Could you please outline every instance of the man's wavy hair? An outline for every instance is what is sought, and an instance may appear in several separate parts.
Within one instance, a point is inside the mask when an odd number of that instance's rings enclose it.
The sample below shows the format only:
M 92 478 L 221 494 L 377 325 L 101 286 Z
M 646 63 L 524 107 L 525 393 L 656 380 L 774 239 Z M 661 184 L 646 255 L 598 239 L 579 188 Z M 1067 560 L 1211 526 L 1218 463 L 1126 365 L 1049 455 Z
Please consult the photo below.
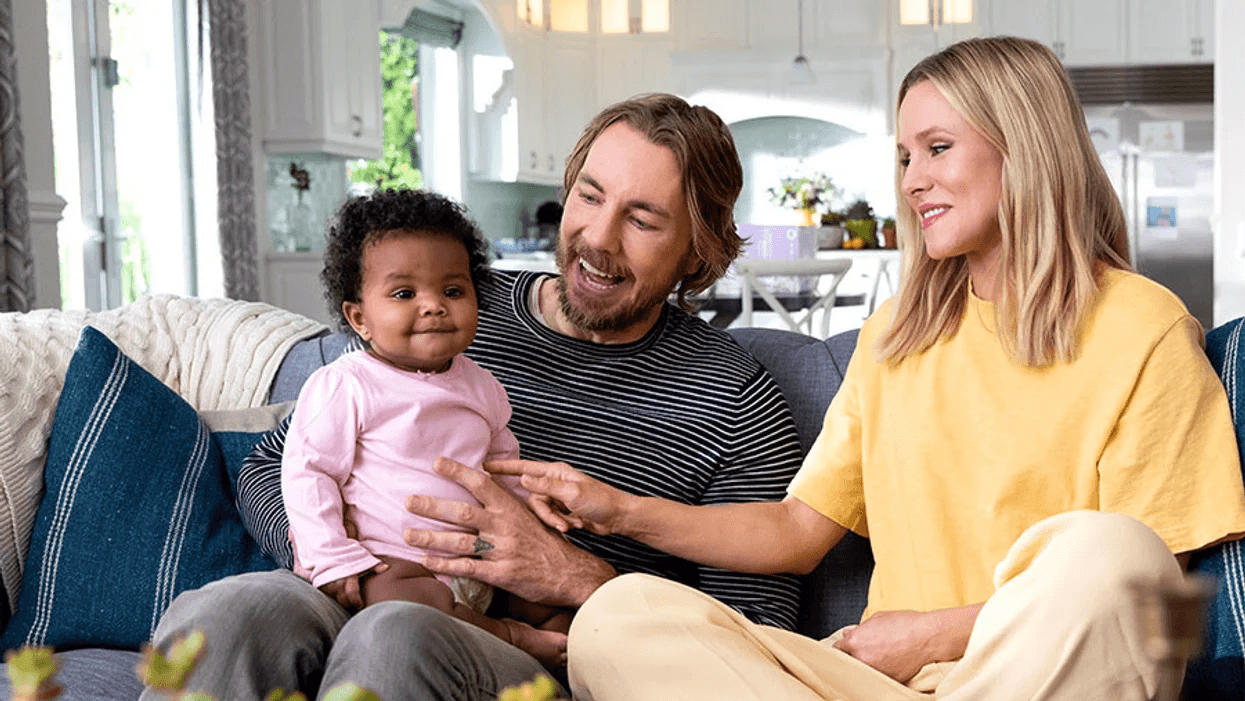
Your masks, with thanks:
M 339 209 L 329 226 L 323 267 L 320 277 L 329 309 L 340 330 L 354 333 L 343 313 L 343 302 L 359 302 L 363 280 L 363 257 L 366 247 L 393 235 L 429 232 L 448 236 L 462 243 L 468 253 L 471 280 L 479 301 L 481 286 L 488 283 L 490 277 L 488 241 L 474 221 L 468 217 L 463 206 L 439 194 L 425 190 L 390 189 L 348 199 Z
M 910 70 L 899 88 L 897 110 L 912 87 L 927 81 L 1003 156 L 1001 194 L 997 215 L 1001 236 L 999 300 L 995 304 L 999 337 L 1017 362 L 1034 368 L 1069 361 L 1077 355 L 1080 331 L 1098 289 L 1098 274 L 1103 266 L 1131 270 L 1123 209 L 1090 139 L 1081 103 L 1059 59 L 1041 43 L 1012 36 L 963 40 L 923 60 Z M 915 214 L 906 204 L 902 184 L 905 170 L 897 154 L 895 188 L 899 205 L 898 232 L 903 251 L 903 271 L 893 318 L 876 348 L 881 358 L 892 364 L 919 353 L 957 332 L 970 295 L 968 270 L 963 255 L 938 261 L 928 257 Z
M 616 122 L 624 122 L 644 135 L 651 143 L 668 148 L 674 153 L 682 174 L 682 187 L 692 220 L 692 252 L 701 263 L 677 285 L 676 292 L 680 306 L 688 308 L 686 297 L 706 290 L 723 275 L 742 250 L 742 240 L 738 234 L 732 211 L 743 184 L 742 168 L 730 130 L 717 114 L 704 106 L 693 106 L 675 95 L 657 93 L 638 96 L 607 107 L 588 124 L 568 158 L 564 174 L 563 206 L 573 189 L 593 144 L 599 135 Z

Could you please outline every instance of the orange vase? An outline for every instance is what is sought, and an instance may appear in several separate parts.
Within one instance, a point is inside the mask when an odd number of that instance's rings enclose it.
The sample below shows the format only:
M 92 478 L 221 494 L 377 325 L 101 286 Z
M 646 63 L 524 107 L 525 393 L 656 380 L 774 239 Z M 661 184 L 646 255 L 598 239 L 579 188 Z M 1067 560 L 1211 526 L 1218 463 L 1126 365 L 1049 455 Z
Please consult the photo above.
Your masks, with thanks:
M 797 210 L 800 216 L 800 226 L 817 226 L 818 224 L 815 218 L 815 212 L 811 209 L 800 209 L 802 210 Z

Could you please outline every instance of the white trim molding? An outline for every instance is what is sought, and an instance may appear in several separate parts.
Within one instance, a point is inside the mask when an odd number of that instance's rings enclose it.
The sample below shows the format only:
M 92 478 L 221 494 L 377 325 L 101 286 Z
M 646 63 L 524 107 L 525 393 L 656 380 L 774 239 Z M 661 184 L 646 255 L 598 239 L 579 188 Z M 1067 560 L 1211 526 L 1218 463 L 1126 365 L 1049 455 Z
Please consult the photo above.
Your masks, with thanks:
M 30 190 L 28 194 L 29 216 L 32 225 L 47 224 L 58 224 L 63 218 L 63 213 L 67 204 L 66 200 L 53 191 L 45 190 Z

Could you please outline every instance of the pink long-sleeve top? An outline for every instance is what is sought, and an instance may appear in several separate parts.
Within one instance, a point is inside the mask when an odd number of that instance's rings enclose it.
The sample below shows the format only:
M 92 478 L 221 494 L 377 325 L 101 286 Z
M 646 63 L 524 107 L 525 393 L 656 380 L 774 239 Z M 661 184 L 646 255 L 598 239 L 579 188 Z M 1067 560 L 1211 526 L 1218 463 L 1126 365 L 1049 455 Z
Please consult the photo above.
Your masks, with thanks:
M 434 374 L 406 371 L 390 366 L 363 351 L 346 355 L 313 373 L 303 385 L 285 444 L 282 465 L 283 496 L 298 557 L 316 586 L 366 571 L 380 562 L 377 554 L 417 561 L 426 551 L 403 542 L 405 528 L 452 530 L 451 525 L 413 515 L 404 509 L 407 495 L 416 494 L 477 503 L 468 490 L 432 471 L 435 458 L 443 456 L 475 468 L 488 460 L 518 457 L 518 443 L 506 425 L 512 413 L 504 389 L 494 376 L 463 355 L 455 356 L 448 371 Z M 358 538 L 348 538 L 343 524 L 346 519 L 358 526 Z M 512 479 L 505 486 L 523 498 L 527 493 Z

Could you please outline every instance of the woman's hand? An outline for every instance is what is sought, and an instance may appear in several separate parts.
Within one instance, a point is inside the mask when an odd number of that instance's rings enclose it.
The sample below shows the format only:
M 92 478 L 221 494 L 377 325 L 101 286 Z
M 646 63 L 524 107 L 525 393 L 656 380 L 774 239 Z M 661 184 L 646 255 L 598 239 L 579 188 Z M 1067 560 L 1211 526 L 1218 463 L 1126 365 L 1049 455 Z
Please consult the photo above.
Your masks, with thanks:
M 608 535 L 620 532 L 619 521 L 632 497 L 625 493 L 579 472 L 566 463 L 547 463 L 525 460 L 502 460 L 486 463 L 483 468 L 493 474 L 521 476 L 521 485 L 534 494 L 528 503 L 532 510 L 545 524 L 563 533 L 575 527 L 600 535 Z
M 414 546 L 458 556 L 426 556 L 421 563 L 434 573 L 475 578 L 537 603 L 578 608 L 595 589 L 618 574 L 608 563 L 568 542 L 560 533 L 545 527 L 527 506 L 486 473 L 445 458 L 438 458 L 433 467 L 438 473 L 459 483 L 480 500 L 478 505 L 417 495 L 407 497 L 407 510 L 414 514 L 467 528 L 468 532 L 407 529 L 404 534 L 406 542 Z M 477 553 L 477 538 L 492 547 Z
M 834 646 L 901 683 L 909 682 L 926 664 L 957 659 L 962 656 L 981 605 L 927 612 L 907 611 L 885 611 L 877 613 L 846 633 Z

